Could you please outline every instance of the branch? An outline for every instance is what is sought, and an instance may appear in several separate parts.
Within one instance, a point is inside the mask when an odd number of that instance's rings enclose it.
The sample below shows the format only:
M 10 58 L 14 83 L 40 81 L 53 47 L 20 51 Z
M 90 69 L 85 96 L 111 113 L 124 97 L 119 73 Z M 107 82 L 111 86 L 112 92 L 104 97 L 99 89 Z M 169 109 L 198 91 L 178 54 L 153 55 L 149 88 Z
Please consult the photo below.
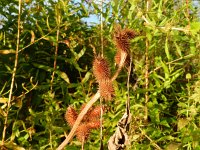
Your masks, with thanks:
M 146 19 L 144 15 L 143 14 L 142 18 L 146 23 L 146 24 L 151 26 L 154 27 L 162 29 L 165 29 L 170 30 L 168 29 L 174 30 L 186 32 L 187 32 L 191 31 L 187 28 L 173 27 L 166 27 L 160 26 L 156 26 L 147 20 L 147 17 Z

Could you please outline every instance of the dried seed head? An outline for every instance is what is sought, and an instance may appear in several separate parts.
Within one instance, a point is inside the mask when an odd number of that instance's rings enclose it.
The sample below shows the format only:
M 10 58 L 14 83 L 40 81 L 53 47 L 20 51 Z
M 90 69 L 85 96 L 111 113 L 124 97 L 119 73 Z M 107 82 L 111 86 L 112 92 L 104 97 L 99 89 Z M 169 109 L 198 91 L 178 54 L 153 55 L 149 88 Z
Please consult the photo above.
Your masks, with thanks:
M 103 80 L 109 78 L 110 78 L 110 71 L 108 63 L 105 58 L 103 58 L 99 56 L 98 57 L 97 56 L 93 62 L 93 71 L 94 75 L 99 83 L 100 80 Z
M 114 39 L 117 49 L 120 50 L 124 51 L 128 53 L 129 53 L 130 49 L 130 39 L 134 38 L 136 35 L 136 34 L 133 30 L 129 29 L 121 29 L 121 27 L 117 26 L 116 27 L 114 31 Z
M 95 106 L 94 108 L 94 106 L 90 108 L 84 117 L 82 121 L 83 122 L 89 122 L 93 121 L 101 119 L 100 118 L 101 110 L 102 106 Z M 80 110 L 82 111 L 84 108 L 86 104 L 83 104 Z
M 68 123 L 71 128 L 74 124 L 78 116 L 77 112 L 74 110 L 75 109 L 69 106 L 65 114 L 65 119 Z
M 128 39 L 125 39 L 121 37 L 116 37 L 115 40 L 117 49 L 120 50 L 125 51 L 123 52 L 129 53 L 130 49 L 130 41 L 129 43 Z
M 101 114 L 101 110 L 102 106 L 97 106 L 93 107 L 92 111 L 88 114 L 90 122 L 91 121 L 92 121 L 96 119 L 99 119 Z
M 102 97 L 106 100 L 111 100 L 114 95 L 114 91 L 111 80 L 109 79 L 105 79 L 107 80 L 101 80 L 99 83 L 99 88 L 101 97 Z
M 90 127 L 86 124 L 82 124 L 77 128 L 76 132 L 76 136 L 79 141 L 84 142 L 88 139 L 90 132 Z
M 121 31 L 122 38 L 123 36 L 125 40 L 126 39 L 130 39 L 129 40 L 134 38 L 136 35 L 136 34 L 133 30 L 129 29 L 125 29 Z
M 100 128 L 100 120 L 96 120 L 98 121 L 89 122 L 87 125 L 90 129 L 96 129 Z

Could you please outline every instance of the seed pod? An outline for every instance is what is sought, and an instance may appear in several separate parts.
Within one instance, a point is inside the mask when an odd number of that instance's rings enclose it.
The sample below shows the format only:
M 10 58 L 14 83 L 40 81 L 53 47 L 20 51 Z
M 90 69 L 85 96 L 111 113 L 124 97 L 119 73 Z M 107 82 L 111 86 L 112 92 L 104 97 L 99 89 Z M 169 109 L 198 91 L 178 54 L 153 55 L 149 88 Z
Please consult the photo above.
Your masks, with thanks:
M 105 79 L 107 80 L 101 80 L 99 83 L 99 88 L 101 97 L 102 97 L 106 100 L 111 100 L 114 95 L 114 91 L 111 80 L 109 79 Z
M 89 114 L 88 113 L 89 119 L 90 121 L 94 121 L 96 118 L 98 120 L 99 119 L 101 114 L 101 110 L 102 106 L 95 106 Z
M 73 126 L 78 116 L 77 112 L 74 110 L 75 109 L 69 106 L 65 114 L 65 119 L 71 128 Z
M 88 139 L 90 132 L 90 127 L 86 124 L 82 124 L 77 128 L 76 132 L 76 136 L 77 138 L 80 142 L 84 142 Z
M 133 30 L 129 29 L 121 29 L 121 26 L 117 25 L 119 26 L 116 26 L 114 33 L 114 39 L 117 49 L 120 50 L 124 51 L 128 53 L 129 53 L 130 49 L 130 39 L 133 39 L 136 35 L 136 34 Z
M 90 129 L 96 129 L 100 128 L 100 120 L 96 120 L 98 121 L 89 122 L 87 125 Z
M 93 71 L 94 75 L 96 78 L 98 82 L 105 79 L 110 78 L 110 71 L 108 63 L 105 58 L 103 58 L 99 56 L 95 58 L 93 62 Z
M 127 53 L 129 53 L 130 49 L 130 42 L 128 41 L 129 40 L 123 37 L 115 37 L 116 45 L 116 46 L 119 52 L 119 50 L 121 50 Z
M 129 29 L 125 29 L 121 31 L 121 36 L 125 39 L 129 39 L 127 40 L 133 39 L 136 35 L 136 34 L 133 30 Z

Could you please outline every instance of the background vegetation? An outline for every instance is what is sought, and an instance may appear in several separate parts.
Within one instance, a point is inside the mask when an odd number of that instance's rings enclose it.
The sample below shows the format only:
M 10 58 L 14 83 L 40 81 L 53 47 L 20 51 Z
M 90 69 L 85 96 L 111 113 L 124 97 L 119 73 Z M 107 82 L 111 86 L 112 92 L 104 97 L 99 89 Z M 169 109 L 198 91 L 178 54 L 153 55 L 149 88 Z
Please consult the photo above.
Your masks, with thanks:
M 0 0 L 0 105 L 0 129 L 1 149 L 55 149 L 65 139 L 65 135 L 69 133 L 70 128 L 64 120 L 64 114 L 69 104 L 79 110 L 81 104 L 88 102 L 90 98 L 98 89 L 92 71 L 93 52 L 92 45 L 96 48 L 98 53 L 101 49 L 101 34 L 103 34 L 104 55 L 109 59 L 110 65 L 115 70 L 113 60 L 116 50 L 113 41 L 113 28 L 116 23 L 134 30 L 138 33 L 137 37 L 131 41 L 131 50 L 133 54 L 134 73 L 132 77 L 130 93 L 132 120 L 130 130 L 130 143 L 127 149 L 179 149 L 183 150 L 200 149 L 200 69 L 200 27 L 198 7 L 198 2 L 194 3 L 190 0 L 176 0 L 172 1 L 164 0 L 114 0 L 104 3 L 103 14 L 103 31 L 100 27 L 100 23 L 93 24 L 86 21 L 90 15 L 100 16 L 101 10 L 98 3 L 91 1 L 81 1 L 83 2 L 64 0 L 22 0 L 20 21 L 18 16 L 19 12 L 18 1 Z M 125 110 L 125 104 L 127 97 L 127 74 L 125 69 L 114 83 L 115 99 L 107 105 L 109 109 L 104 115 L 103 134 L 103 143 L 106 150 L 107 142 L 115 130 L 115 126 Z M 85 145 L 85 149 L 100 149 L 99 130 L 92 132 L 88 141 Z M 71 150 L 81 149 L 81 143 L 74 138 L 66 148 Z M 17 54 L 18 54 L 15 79 L 12 83 L 12 78 Z

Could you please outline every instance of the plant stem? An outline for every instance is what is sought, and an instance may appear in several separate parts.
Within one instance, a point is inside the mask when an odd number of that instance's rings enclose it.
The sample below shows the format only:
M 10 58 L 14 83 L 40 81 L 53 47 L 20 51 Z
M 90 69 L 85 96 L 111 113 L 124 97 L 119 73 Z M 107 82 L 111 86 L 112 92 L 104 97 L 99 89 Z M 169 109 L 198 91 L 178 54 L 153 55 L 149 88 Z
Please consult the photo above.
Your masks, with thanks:
M 190 28 L 190 14 L 189 10 L 190 12 L 189 7 L 189 0 L 186 0 L 187 13 L 186 19 L 187 18 L 188 22 L 189 30 Z
M 132 66 L 132 61 L 133 63 L 132 58 L 132 52 L 130 55 L 130 63 L 128 68 L 128 72 L 127 85 L 127 89 L 128 97 L 126 103 L 126 111 L 128 115 L 130 112 L 130 78 Z
M 58 49 L 59 38 L 60 26 L 59 28 L 60 22 L 60 16 L 59 9 L 58 12 L 58 13 L 56 17 L 57 17 L 57 23 L 58 25 L 56 37 L 56 45 L 55 49 L 54 64 L 54 69 L 52 75 L 51 83 L 51 87 L 50 88 L 52 94 L 53 90 L 53 83 L 56 69 L 57 63 Z M 56 8 L 58 9 L 60 8 Z
M 148 55 L 149 51 L 148 53 L 149 46 L 149 42 L 147 37 L 146 36 L 146 40 L 145 42 L 146 46 L 145 55 L 145 90 L 146 88 L 145 97 L 145 105 L 144 110 L 145 108 L 144 112 L 145 113 L 144 115 L 144 119 L 146 123 L 148 119 L 148 109 L 147 104 L 149 100 L 148 90 L 149 82 L 149 59 Z M 149 6 L 150 8 L 150 2 L 151 4 L 150 0 L 147 0 L 147 10 L 146 10 L 148 14 L 149 8 L 150 10 Z
M 17 38 L 17 42 L 15 55 L 15 59 L 14 68 L 13 70 L 11 83 L 8 102 L 6 113 L 4 124 L 4 126 L 2 134 L 2 145 L 4 145 L 6 133 L 7 126 L 8 120 L 9 110 L 11 106 L 11 102 L 13 89 L 15 80 L 16 73 L 18 62 L 18 55 L 20 40 L 20 29 L 21 13 L 21 0 L 19 0 L 18 16 L 18 25 Z
M 101 14 L 100 18 L 101 26 L 101 53 L 103 57 L 104 50 L 103 47 L 104 49 L 103 42 L 103 0 L 101 0 Z
M 101 0 L 101 14 L 100 18 L 101 24 L 101 53 L 103 57 L 104 54 L 104 50 L 103 35 L 103 0 Z M 102 98 L 100 98 L 101 114 L 100 112 L 100 149 L 102 145 L 101 144 L 102 144 L 103 134 L 103 125 L 102 127 L 103 123 L 103 113 L 102 102 Z
M 145 97 L 145 115 L 144 118 L 146 122 L 148 118 L 148 111 L 147 104 L 149 100 L 148 90 L 149 82 L 149 61 L 148 54 L 149 42 L 147 38 L 146 39 L 146 44 L 145 59 L 145 65 L 146 63 L 145 68 L 145 90 L 146 88 Z

